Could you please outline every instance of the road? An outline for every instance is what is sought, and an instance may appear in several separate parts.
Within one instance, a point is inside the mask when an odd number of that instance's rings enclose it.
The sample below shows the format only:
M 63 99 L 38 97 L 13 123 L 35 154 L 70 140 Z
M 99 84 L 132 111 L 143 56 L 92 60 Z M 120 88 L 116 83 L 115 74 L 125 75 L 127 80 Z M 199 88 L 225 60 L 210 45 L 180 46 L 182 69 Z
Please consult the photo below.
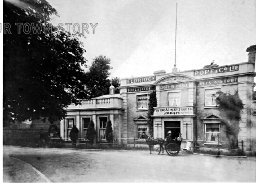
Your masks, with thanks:
M 99 150 L 77 149 L 38 148 L 4 146 L 3 149 L 4 158 L 3 167 L 4 182 L 132 182 L 221 182 L 256 182 L 256 158 L 245 158 L 223 157 L 217 158 L 213 156 L 189 154 L 182 153 L 177 156 L 173 157 L 166 154 L 158 155 L 155 153 L 150 155 L 148 150 Z

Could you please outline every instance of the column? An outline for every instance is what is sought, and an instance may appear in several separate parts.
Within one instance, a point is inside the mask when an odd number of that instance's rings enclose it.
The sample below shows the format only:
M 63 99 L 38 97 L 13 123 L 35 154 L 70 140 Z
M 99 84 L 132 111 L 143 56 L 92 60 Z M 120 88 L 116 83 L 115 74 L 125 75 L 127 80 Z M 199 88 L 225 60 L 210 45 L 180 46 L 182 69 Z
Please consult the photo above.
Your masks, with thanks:
M 60 136 L 63 140 L 64 137 L 64 119 L 60 121 Z

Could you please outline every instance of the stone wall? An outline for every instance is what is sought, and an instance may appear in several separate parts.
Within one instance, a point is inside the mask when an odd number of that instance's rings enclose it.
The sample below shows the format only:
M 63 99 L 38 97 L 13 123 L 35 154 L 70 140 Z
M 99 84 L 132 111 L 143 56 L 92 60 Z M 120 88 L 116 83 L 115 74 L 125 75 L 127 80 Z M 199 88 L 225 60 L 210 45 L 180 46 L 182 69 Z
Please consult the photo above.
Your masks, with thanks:
M 30 147 L 38 146 L 40 135 L 40 129 L 18 129 L 4 128 L 3 131 L 3 144 L 6 145 L 10 145 L 27 146 L 32 146 Z

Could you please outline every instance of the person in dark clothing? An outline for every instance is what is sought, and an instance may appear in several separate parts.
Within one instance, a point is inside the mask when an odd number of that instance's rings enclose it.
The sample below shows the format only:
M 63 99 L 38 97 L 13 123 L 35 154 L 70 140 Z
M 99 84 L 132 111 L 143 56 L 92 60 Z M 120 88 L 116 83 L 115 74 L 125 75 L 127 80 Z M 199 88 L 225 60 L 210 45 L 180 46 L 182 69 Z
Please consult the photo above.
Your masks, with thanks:
M 76 143 L 78 138 L 78 135 L 79 131 L 75 125 L 74 125 L 70 132 L 70 138 L 72 142 L 72 145 L 76 147 Z
M 165 138 L 166 143 L 168 143 L 172 141 L 172 132 L 170 131 L 168 131 L 167 134 L 166 140 Z

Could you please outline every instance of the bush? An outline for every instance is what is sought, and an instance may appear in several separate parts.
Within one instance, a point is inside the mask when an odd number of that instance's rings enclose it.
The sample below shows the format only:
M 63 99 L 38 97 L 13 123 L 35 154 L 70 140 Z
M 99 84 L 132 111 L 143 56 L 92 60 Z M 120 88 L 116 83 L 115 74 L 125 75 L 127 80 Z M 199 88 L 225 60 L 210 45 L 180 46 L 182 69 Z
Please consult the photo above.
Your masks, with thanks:
M 89 121 L 91 122 L 89 123 L 86 135 L 86 139 L 88 139 L 90 144 L 93 144 L 94 139 L 96 135 L 96 131 L 94 127 L 94 122 L 93 121 Z

